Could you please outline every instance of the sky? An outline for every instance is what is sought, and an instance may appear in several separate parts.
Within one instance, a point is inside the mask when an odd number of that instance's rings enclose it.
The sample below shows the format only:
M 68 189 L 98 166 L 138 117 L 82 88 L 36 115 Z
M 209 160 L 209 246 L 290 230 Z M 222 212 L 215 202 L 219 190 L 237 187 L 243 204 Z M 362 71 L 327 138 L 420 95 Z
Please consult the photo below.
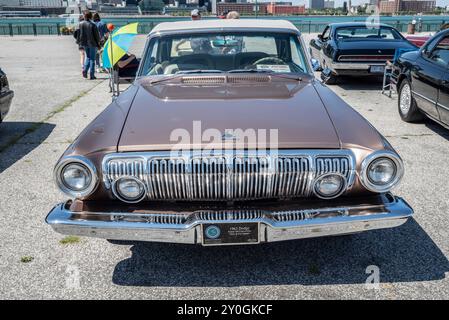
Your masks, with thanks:
M 449 0 L 436 0 L 437 6 L 445 7 L 449 5 Z M 309 0 L 289 0 L 287 1 L 291 1 L 295 4 L 306 4 L 308 7 Z M 369 2 L 369 0 L 352 0 L 352 5 L 362 4 L 365 3 Z M 336 2 L 336 6 L 342 6 L 342 5 L 345 0 L 333 0 Z M 266 1 L 268 0 L 264 0 L 262 1 Z

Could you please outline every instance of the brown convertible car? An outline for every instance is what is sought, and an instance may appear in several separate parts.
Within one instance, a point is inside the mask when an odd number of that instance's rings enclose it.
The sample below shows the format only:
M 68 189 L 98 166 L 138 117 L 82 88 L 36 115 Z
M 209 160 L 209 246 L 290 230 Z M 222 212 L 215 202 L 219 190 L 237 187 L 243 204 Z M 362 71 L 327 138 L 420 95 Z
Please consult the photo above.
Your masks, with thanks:
M 210 245 L 249 244 L 322 236 L 346 234 L 402 225 L 414 212 L 405 201 L 389 192 L 400 182 L 404 172 L 402 160 L 383 136 L 347 104 L 313 76 L 309 57 L 300 34 L 292 24 L 285 21 L 244 19 L 161 23 L 150 32 L 135 82 L 108 106 L 80 135 L 59 160 L 54 171 L 57 186 L 71 199 L 54 207 L 45 220 L 59 233 L 119 240 L 137 240 Z

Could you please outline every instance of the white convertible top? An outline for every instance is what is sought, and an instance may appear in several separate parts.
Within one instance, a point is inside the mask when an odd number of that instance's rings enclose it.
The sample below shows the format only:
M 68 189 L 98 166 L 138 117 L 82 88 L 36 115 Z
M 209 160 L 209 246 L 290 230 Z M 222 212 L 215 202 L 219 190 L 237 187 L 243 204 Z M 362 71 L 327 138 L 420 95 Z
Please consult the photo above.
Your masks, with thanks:
M 172 32 L 186 30 L 217 29 L 241 29 L 242 32 L 245 29 L 286 29 L 294 32 L 298 32 L 298 29 L 290 22 L 285 20 L 263 19 L 208 19 L 206 20 L 188 21 L 166 22 L 161 23 L 155 26 L 150 33 L 150 35 L 159 32 Z

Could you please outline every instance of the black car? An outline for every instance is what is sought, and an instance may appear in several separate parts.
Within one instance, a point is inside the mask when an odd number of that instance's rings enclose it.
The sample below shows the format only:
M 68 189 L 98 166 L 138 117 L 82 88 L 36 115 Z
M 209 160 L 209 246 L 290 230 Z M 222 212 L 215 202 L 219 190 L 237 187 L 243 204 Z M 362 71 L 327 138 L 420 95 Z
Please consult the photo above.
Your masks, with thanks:
M 404 121 L 411 122 L 421 119 L 424 115 L 449 128 L 449 30 L 443 30 L 435 35 L 424 44 L 419 51 L 407 52 L 401 55 L 397 60 L 395 64 L 397 83 L 398 97 L 398 110 L 401 117 Z
M 314 68 L 318 69 L 318 63 L 323 70 L 322 77 L 325 82 L 329 84 L 335 83 L 338 76 L 347 75 L 355 76 L 378 75 L 383 75 L 385 64 L 387 60 L 392 61 L 398 48 L 409 50 L 418 48 L 404 38 L 399 31 L 392 27 L 384 24 L 380 24 L 373 27 L 365 23 L 349 22 L 351 23 L 337 23 L 329 24 L 322 33 L 317 38 L 310 41 L 310 52 L 313 59 L 318 60 Z
M 6 115 L 9 111 L 13 96 L 14 96 L 14 91 L 10 90 L 8 81 L 6 75 L 2 70 L 0 67 L 0 123 L 1 123 Z

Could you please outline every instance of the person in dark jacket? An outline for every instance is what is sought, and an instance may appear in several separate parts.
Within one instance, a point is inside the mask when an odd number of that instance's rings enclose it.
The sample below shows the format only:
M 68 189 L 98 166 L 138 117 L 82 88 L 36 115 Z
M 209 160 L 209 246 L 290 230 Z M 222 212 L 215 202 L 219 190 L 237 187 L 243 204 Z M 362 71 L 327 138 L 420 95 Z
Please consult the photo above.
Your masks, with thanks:
M 80 45 L 80 33 L 79 24 L 76 30 L 75 30 L 73 35 L 76 41 L 77 46 L 78 44 L 78 48 L 80 55 L 80 59 L 81 67 L 84 73 L 85 54 L 84 48 Z M 84 17 L 85 16 L 81 15 L 79 17 L 79 22 L 80 24 L 83 20 L 84 22 Z
M 80 23 L 80 44 L 84 49 L 86 54 L 86 58 L 83 73 L 83 77 L 87 78 L 87 74 L 90 73 L 90 80 L 96 79 L 95 74 L 95 64 L 96 54 L 97 50 L 101 48 L 99 31 L 95 23 L 91 21 L 92 19 L 92 14 L 89 10 L 84 13 L 84 21 Z

